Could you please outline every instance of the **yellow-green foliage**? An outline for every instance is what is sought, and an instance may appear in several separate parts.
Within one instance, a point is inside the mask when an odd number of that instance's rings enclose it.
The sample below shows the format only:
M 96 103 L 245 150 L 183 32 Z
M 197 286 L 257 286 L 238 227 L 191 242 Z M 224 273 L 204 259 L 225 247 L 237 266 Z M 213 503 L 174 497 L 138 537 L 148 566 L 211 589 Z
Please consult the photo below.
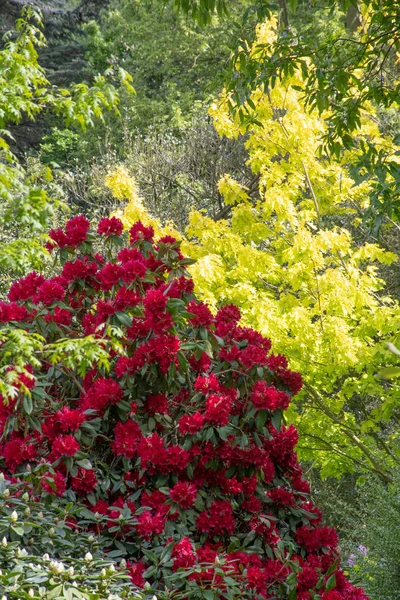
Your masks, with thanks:
M 351 178 L 345 164 L 329 163 L 318 157 L 320 137 L 324 130 L 324 121 L 305 111 L 299 94 L 294 87 L 300 76 L 297 72 L 288 80 L 278 84 L 268 93 L 255 91 L 250 105 L 255 120 L 248 131 L 247 149 L 252 170 L 259 175 L 259 200 L 251 199 L 245 189 L 227 174 L 221 181 L 218 189 L 232 209 L 232 219 L 215 222 L 204 213 L 192 212 L 183 251 L 198 261 L 191 269 L 198 291 L 213 309 L 222 303 L 233 303 L 240 307 L 245 322 L 271 338 L 275 352 L 282 352 L 289 358 L 291 368 L 302 372 L 305 382 L 304 390 L 288 412 L 289 419 L 299 427 L 301 437 L 299 448 L 302 459 L 312 459 L 322 470 L 322 476 L 340 476 L 343 472 L 363 468 L 374 470 L 385 479 L 385 473 L 398 458 L 396 429 L 392 424 L 393 414 L 400 406 L 400 386 L 377 377 L 380 368 L 395 361 L 384 341 L 399 341 L 400 308 L 397 303 L 383 294 L 384 283 L 379 276 L 379 264 L 391 264 L 398 257 L 374 244 L 356 245 L 349 231 L 338 225 L 342 216 L 354 213 L 353 224 L 357 223 L 357 211 L 368 204 L 368 179 L 358 186 Z M 243 132 L 239 123 L 228 111 L 229 97 L 222 95 L 220 101 L 210 108 L 219 134 L 235 137 Z M 361 134 L 379 137 L 376 127 L 366 114 Z M 259 26 L 258 40 L 263 41 L 274 34 L 272 23 Z M 127 224 L 131 223 L 129 207 L 125 212 Z M 344 160 L 352 161 L 349 153 Z

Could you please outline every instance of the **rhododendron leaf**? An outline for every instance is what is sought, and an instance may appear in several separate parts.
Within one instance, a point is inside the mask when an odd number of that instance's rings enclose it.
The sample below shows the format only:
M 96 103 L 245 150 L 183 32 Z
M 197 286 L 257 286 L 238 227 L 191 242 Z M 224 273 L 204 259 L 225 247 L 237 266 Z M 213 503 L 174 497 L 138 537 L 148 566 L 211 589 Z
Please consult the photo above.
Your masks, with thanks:
M 256 421 L 257 431 L 262 431 L 267 420 L 267 411 L 264 409 L 257 411 Z
M 325 587 L 327 592 L 335 588 L 336 584 L 336 578 L 335 574 L 332 574 L 326 582 Z
M 24 412 L 28 415 L 29 415 L 32 413 L 33 409 L 33 404 L 32 399 L 30 395 L 25 395 L 23 398 L 22 404 Z
M 81 459 L 77 461 L 77 465 L 85 469 L 89 469 L 89 470 L 93 468 L 92 465 L 92 463 L 87 459 Z
M 132 325 L 132 318 L 128 315 L 126 313 L 120 312 L 118 312 L 114 314 L 120 322 L 127 327 L 131 327 Z
M 282 419 L 282 411 L 278 410 L 276 411 L 275 411 L 271 417 L 271 421 L 273 425 L 277 431 L 280 431 Z

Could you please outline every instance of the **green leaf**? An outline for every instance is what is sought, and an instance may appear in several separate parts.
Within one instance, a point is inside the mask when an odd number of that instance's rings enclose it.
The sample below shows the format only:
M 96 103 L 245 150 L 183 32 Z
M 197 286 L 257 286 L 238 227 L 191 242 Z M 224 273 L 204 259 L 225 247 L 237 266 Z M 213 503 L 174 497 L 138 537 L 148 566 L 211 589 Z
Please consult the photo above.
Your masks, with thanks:
M 24 411 L 27 415 L 30 415 L 32 413 L 33 409 L 33 404 L 32 399 L 30 395 L 25 395 L 23 398 L 22 404 Z
M 256 418 L 256 426 L 258 431 L 262 431 L 263 428 L 267 420 L 267 411 L 264 409 L 258 411 Z

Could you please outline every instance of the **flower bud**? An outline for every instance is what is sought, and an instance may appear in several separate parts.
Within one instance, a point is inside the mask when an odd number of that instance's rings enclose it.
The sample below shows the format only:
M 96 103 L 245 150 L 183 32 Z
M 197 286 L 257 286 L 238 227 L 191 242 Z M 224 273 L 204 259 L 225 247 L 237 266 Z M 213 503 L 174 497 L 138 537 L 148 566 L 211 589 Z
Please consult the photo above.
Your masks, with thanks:
M 56 574 L 60 574 L 64 572 L 64 564 L 61 562 L 55 561 L 51 561 L 49 566 L 49 570 L 54 573 Z
M 31 511 L 29 507 L 25 507 L 27 508 L 24 511 L 24 516 L 29 517 L 31 513 Z
M 8 544 L 7 539 L 6 537 L 3 537 L 1 544 L 2 547 L 5 548 L 6 548 Z
M 107 569 L 103 568 L 101 570 L 101 576 L 102 578 L 106 578 L 107 576 L 106 570 Z
M 26 491 L 22 496 L 21 499 L 25 502 L 29 501 L 29 495 Z
M 127 565 L 127 563 L 125 559 L 122 559 L 120 563 L 120 568 L 122 569 L 126 569 Z
M 144 587 L 145 590 L 151 589 L 149 588 L 151 587 L 149 582 L 146 581 L 143 587 Z
M 30 590 L 29 588 L 28 595 L 30 598 L 34 598 L 35 594 L 34 590 L 31 588 Z
M 112 573 L 116 572 L 115 571 L 115 568 L 113 564 L 109 567 L 109 571 Z
M 52 527 L 51 527 L 48 532 L 49 536 L 52 537 L 53 537 L 55 533 L 55 529 Z
M 50 559 L 49 555 L 50 554 L 46 553 L 42 556 L 42 560 L 45 562 L 48 562 Z
M 94 536 L 92 535 L 91 534 L 88 538 L 88 542 L 91 543 L 93 543 L 95 540 Z
M 9 518 L 10 518 L 11 523 L 16 523 L 18 520 L 18 513 L 14 510 L 11 514 Z
M 10 496 L 10 491 L 8 488 L 6 489 L 2 492 L 1 497 L 6 499 L 7 498 Z
M 67 573 L 69 577 L 73 577 L 74 575 L 74 567 L 72 566 L 68 568 Z
M 84 557 L 86 562 L 91 562 L 93 559 L 93 557 L 91 553 L 89 552 L 87 552 Z

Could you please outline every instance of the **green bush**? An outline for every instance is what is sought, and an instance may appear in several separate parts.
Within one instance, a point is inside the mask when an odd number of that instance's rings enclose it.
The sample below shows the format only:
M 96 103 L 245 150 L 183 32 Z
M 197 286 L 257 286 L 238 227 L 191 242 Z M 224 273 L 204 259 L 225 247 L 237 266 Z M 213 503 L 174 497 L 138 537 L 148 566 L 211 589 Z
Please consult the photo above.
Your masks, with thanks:
M 348 558 L 348 565 L 354 583 L 361 584 L 372 600 L 398 600 L 400 596 L 400 472 L 394 476 L 393 484 L 386 486 L 377 480 L 370 480 L 360 492 L 359 504 L 361 508 L 360 521 L 353 531 L 353 549 Z
M 42 467 L 35 471 L 23 474 L 18 483 L 12 483 L 0 474 L 0 596 L 4 600 L 40 599 L 91 600 L 130 598 L 135 591 L 130 580 L 125 561 L 118 561 L 113 553 L 105 554 L 103 536 L 95 529 L 99 521 L 84 505 L 66 500 L 54 502 L 50 494 L 46 501 L 40 501 L 32 491 L 39 480 L 39 472 Z M 135 592 L 135 599 L 141 595 Z

